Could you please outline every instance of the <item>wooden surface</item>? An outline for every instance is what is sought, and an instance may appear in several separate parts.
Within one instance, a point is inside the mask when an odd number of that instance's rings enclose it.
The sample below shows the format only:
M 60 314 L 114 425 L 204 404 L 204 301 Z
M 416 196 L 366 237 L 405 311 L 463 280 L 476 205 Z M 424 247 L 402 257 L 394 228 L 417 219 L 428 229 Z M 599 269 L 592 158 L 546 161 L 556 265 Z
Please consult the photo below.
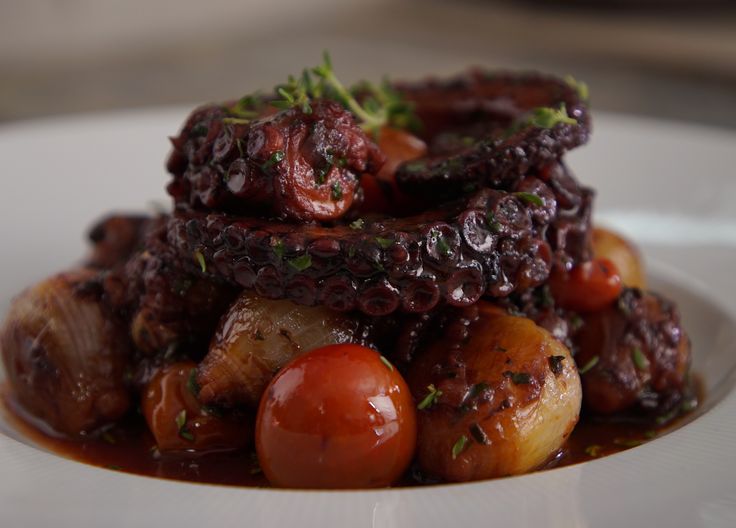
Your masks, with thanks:
M 0 46 L 0 121 L 85 111 L 207 101 L 233 97 L 259 88 L 266 89 L 305 66 L 318 62 L 322 49 L 330 49 L 339 74 L 349 80 L 382 76 L 417 78 L 429 72 L 454 73 L 470 65 L 539 69 L 571 75 L 589 82 L 595 108 L 736 127 L 736 10 L 725 8 L 623 10 L 552 7 L 512 2 L 429 0 L 360 0 L 348 3 L 331 0 L 271 2 L 214 0 L 197 4 L 160 0 L 118 2 L 83 0 L 25 2 L 0 0 Z

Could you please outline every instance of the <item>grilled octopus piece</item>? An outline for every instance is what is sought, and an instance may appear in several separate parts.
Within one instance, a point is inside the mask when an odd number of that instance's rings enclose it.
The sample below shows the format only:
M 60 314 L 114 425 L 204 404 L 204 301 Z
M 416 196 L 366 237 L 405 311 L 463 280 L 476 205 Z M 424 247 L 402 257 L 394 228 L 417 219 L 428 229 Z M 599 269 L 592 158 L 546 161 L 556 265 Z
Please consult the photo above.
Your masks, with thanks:
M 171 139 L 174 148 L 167 165 L 174 178 L 167 188 L 178 207 L 222 211 L 250 216 L 263 215 L 291 221 L 327 221 L 341 218 L 360 198 L 358 179 L 361 173 L 376 173 L 385 160 L 379 149 L 355 122 L 354 117 L 338 103 L 330 100 L 320 100 L 311 105 L 311 113 L 295 108 L 249 121 L 233 119 L 225 106 L 213 105 L 200 108 L 190 116 L 178 137 Z
M 484 189 L 469 197 L 414 217 L 367 221 L 357 224 L 326 227 L 287 224 L 252 218 L 235 218 L 225 215 L 178 211 L 168 222 L 168 241 L 188 270 L 254 290 L 261 296 L 272 299 L 286 298 L 305 305 L 321 304 L 338 311 L 359 310 L 371 316 L 387 315 L 398 309 L 412 313 L 428 312 L 442 302 L 457 306 L 471 305 L 484 295 L 500 297 L 541 284 L 548 278 L 554 260 L 582 261 L 588 257 L 587 233 L 589 228 L 590 194 L 578 188 L 580 204 L 569 218 L 558 214 L 553 188 L 536 178 L 531 177 L 522 181 L 519 188 L 532 190 L 539 201 L 527 202 L 527 194 Z
M 690 342 L 681 325 L 679 314 L 674 304 L 658 295 L 631 288 L 623 291 L 617 303 L 606 310 L 585 316 L 579 331 L 571 336 L 577 348 L 576 362 L 579 366 L 592 365 L 582 376 L 584 404 L 589 410 L 599 414 L 610 414 L 634 409 L 645 413 L 661 415 L 682 403 L 689 390 Z
M 421 137 L 430 145 L 427 157 L 405 163 L 398 168 L 396 177 L 400 188 L 409 194 L 446 199 L 465 189 L 486 186 L 503 189 L 513 188 L 532 168 L 545 166 L 558 159 L 568 150 L 587 142 L 590 132 L 590 118 L 587 106 L 575 86 L 559 78 L 532 73 L 528 74 L 492 73 L 474 71 L 465 75 L 445 80 L 431 80 L 414 84 L 399 84 L 395 87 L 411 103 L 422 126 Z M 551 127 L 527 126 L 525 119 L 529 111 L 542 107 L 559 110 L 575 120 L 575 124 L 558 123 Z

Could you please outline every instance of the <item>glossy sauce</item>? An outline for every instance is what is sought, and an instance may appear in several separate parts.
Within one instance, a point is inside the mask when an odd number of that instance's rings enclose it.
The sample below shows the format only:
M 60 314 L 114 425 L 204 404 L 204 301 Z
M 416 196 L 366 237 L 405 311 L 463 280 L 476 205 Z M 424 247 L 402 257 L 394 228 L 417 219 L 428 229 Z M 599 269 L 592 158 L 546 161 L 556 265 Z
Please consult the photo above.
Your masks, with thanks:
M 259 468 L 254 451 L 227 451 L 202 454 L 184 453 L 160 453 L 141 416 L 132 416 L 126 421 L 107 430 L 101 436 L 79 441 L 73 441 L 52 436 L 39 430 L 14 403 L 6 387 L 0 389 L 0 409 L 14 428 L 32 441 L 50 451 L 71 459 L 103 468 L 152 477 L 201 483 L 251 487 L 269 487 L 268 483 Z M 543 469 L 550 469 L 584 462 L 623 451 L 650 441 L 682 424 L 688 417 L 689 411 L 663 426 L 631 421 L 598 421 L 582 418 L 564 446 Z M 436 482 L 424 482 L 413 473 L 403 479 L 400 486 L 414 486 Z M 700 402 L 702 391 L 697 390 Z

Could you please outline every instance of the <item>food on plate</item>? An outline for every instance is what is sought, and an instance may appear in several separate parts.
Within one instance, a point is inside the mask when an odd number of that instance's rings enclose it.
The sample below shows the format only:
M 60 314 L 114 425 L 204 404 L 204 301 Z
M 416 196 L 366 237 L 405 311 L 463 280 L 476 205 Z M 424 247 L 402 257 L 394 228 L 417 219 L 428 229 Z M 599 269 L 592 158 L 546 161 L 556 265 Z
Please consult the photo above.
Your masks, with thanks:
M 403 378 L 388 360 L 372 349 L 353 344 L 317 348 L 303 354 L 281 370 L 268 386 L 260 403 L 256 425 L 256 444 L 259 463 L 269 481 L 276 486 L 306 488 L 364 488 L 389 486 L 400 478 L 411 463 L 417 441 L 415 402 Z
M 564 160 L 566 151 L 586 143 L 591 130 L 586 87 L 580 82 L 540 74 L 474 71 L 445 80 L 341 84 L 327 55 L 324 62 L 268 92 L 195 109 L 174 138 L 167 165 L 173 210 L 153 216 L 111 215 L 91 230 L 92 251 L 80 266 L 29 288 L 14 301 L 0 336 L 12 407 L 69 446 L 80 445 L 80 459 L 104 451 L 108 465 L 139 472 L 197 480 L 290 487 L 355 488 L 476 480 L 512 475 L 590 458 L 601 450 L 575 447 L 577 430 L 608 445 L 631 445 L 693 406 L 690 343 L 673 302 L 644 288 L 643 266 L 635 247 L 619 235 L 592 227 L 593 190 L 580 183 Z M 610 434 L 611 423 L 635 423 L 624 442 Z

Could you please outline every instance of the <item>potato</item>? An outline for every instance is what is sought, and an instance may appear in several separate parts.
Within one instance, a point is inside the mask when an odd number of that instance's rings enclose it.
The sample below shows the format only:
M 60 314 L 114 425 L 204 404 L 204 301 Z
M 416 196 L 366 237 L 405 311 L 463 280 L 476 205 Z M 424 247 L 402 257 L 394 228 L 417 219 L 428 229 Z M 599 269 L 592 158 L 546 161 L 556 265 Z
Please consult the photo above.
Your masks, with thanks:
M 450 481 L 468 481 L 520 474 L 539 468 L 559 449 L 578 421 L 582 395 L 579 374 L 568 349 L 529 319 L 512 316 L 488 303 L 481 301 L 445 326 L 443 337 L 435 342 L 411 365 L 407 377 L 419 408 L 418 461 L 423 472 Z
M 646 285 L 644 265 L 638 250 L 632 243 L 613 231 L 604 228 L 594 227 L 592 236 L 593 250 L 595 257 L 603 258 L 607 258 L 613 262 L 617 267 L 623 282 L 627 286 L 645 289 Z

